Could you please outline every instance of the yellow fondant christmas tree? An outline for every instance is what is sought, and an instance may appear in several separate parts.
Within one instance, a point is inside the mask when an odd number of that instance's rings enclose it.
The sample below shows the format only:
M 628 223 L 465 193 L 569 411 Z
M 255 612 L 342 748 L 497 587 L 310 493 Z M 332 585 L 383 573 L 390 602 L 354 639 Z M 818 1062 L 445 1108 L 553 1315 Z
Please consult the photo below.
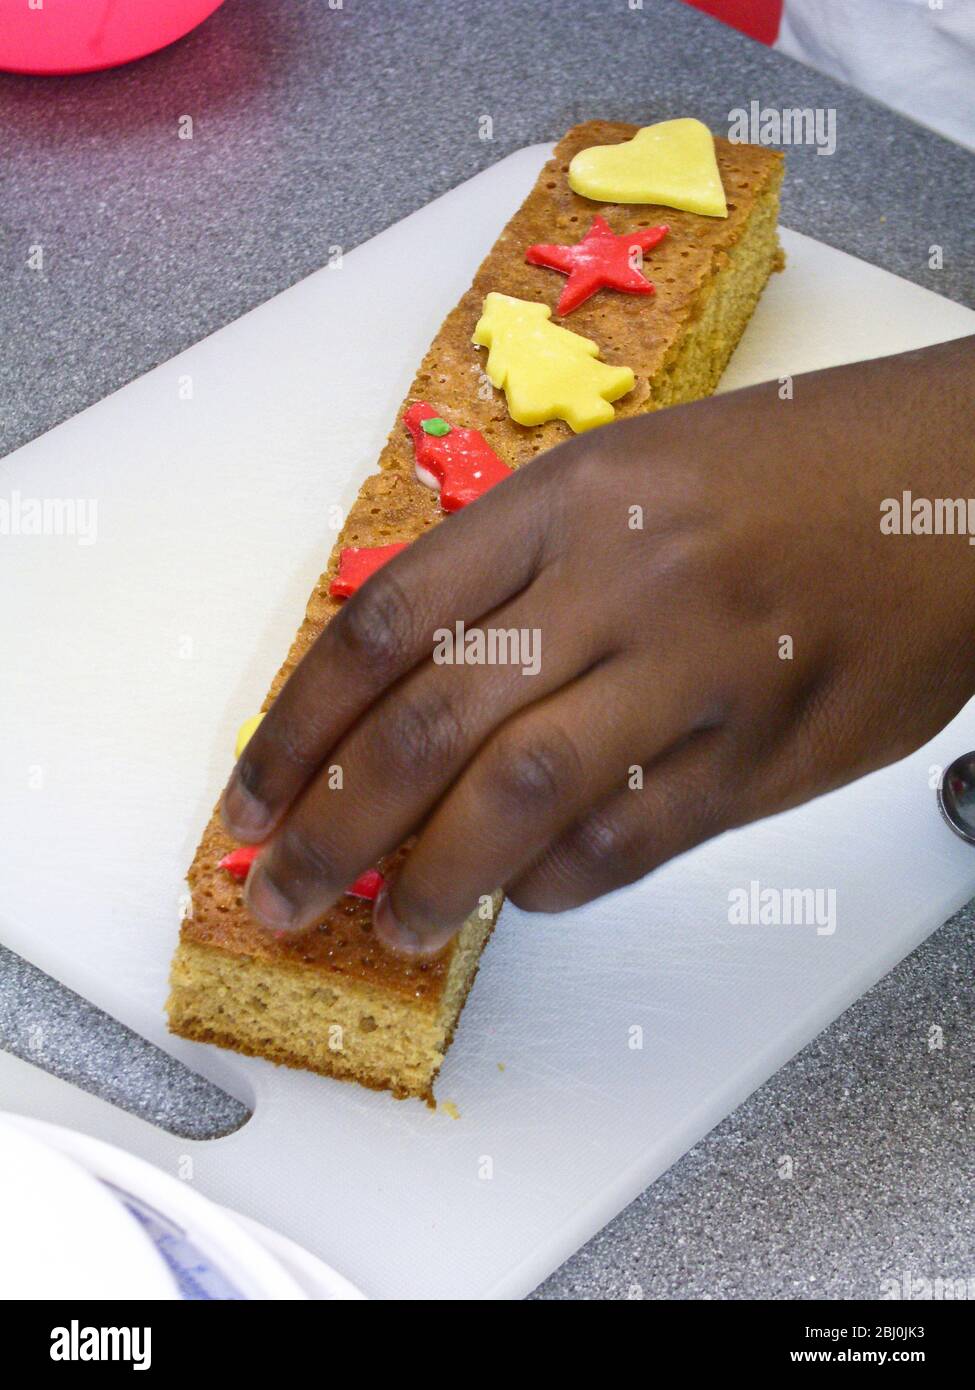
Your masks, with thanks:
M 550 322 L 551 311 L 548 306 L 495 292 L 487 294 L 472 342 L 490 349 L 485 370 L 494 387 L 504 390 L 510 416 L 521 425 L 533 426 L 561 418 L 577 433 L 609 422 L 614 418 L 613 402 L 633 389 L 634 375 L 630 367 L 609 365 L 598 360 L 599 347 L 594 341 Z

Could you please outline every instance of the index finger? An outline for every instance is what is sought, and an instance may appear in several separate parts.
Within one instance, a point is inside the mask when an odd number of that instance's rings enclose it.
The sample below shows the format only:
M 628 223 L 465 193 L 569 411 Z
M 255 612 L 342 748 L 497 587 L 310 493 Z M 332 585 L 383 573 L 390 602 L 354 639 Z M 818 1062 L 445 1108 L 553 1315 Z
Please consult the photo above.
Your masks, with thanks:
M 471 624 L 525 588 L 537 572 L 544 534 L 544 507 L 526 494 L 534 489 L 525 469 L 419 538 L 383 566 L 338 610 L 290 677 L 236 763 L 222 801 L 222 816 L 230 833 L 247 844 L 264 840 L 326 759 L 329 750 L 383 692 L 433 652 L 436 630 L 460 621 Z

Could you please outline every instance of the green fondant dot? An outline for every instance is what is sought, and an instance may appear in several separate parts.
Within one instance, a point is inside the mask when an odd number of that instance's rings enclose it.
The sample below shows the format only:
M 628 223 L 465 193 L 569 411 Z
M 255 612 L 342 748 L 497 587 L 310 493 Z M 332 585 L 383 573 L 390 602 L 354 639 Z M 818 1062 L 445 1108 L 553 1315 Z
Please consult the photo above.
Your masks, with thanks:
M 451 427 L 442 417 L 432 417 L 421 421 L 421 427 L 426 434 L 440 437 L 450 433 Z

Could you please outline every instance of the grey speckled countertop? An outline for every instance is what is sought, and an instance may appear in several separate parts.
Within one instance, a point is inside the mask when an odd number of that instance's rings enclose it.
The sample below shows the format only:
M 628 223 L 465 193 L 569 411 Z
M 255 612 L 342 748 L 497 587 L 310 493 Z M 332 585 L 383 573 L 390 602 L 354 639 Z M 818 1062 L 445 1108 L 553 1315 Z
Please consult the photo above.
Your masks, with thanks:
M 636 11 L 624 0 L 348 0 L 228 0 L 222 10 L 181 44 L 124 69 L 77 78 L 44 80 L 0 75 L 0 120 L 5 134 L 0 173 L 0 455 L 44 431 L 318 268 L 334 243 L 350 248 L 516 148 L 558 136 L 570 124 L 594 116 L 644 122 L 692 112 L 720 131 L 734 106 L 831 107 L 837 111 L 838 149 L 827 159 L 808 146 L 790 149 L 782 222 L 962 302 L 975 303 L 970 217 L 975 161 L 965 151 L 669 0 L 648 0 Z M 970 1198 L 975 1106 L 972 1033 L 975 914 L 970 906 L 921 947 L 542 1285 L 536 1297 L 874 1297 L 890 1272 L 970 1278 L 975 1270 L 975 1213 Z M 200 1137 L 236 1125 L 241 1109 L 184 1069 L 0 947 L 0 1043 L 153 1120 Z M 781 1182 L 775 1165 L 783 1153 L 794 1159 L 795 1179 Z M 944 1028 L 945 1049 L 927 1050 L 930 1025 Z M 944 270 L 928 269 L 928 247 L 944 246 Z M 193 117 L 194 140 L 177 140 L 178 119 Z M 29 250 L 44 246 L 44 271 L 27 269 Z M 493 140 L 479 140 L 479 117 L 492 116 Z

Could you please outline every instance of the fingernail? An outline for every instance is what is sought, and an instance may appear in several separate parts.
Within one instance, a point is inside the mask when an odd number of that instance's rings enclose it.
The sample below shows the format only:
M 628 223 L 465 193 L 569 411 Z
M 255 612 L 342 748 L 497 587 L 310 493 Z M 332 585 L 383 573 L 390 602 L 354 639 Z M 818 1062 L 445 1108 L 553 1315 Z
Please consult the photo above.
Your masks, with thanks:
M 296 910 L 294 904 L 278 889 L 258 860 L 248 876 L 245 892 L 245 900 L 248 911 L 264 926 L 276 930 L 292 930 L 296 924 Z
M 222 817 L 227 828 L 235 837 L 246 843 L 259 842 L 265 838 L 270 827 L 267 809 L 263 803 L 244 788 L 235 774 L 225 791 L 222 802 Z
M 373 926 L 377 937 L 389 950 L 404 955 L 427 956 L 436 954 L 447 944 L 454 934 L 454 930 L 433 927 L 422 935 L 399 920 L 393 910 L 388 889 L 384 884 L 378 893 L 373 906 Z

